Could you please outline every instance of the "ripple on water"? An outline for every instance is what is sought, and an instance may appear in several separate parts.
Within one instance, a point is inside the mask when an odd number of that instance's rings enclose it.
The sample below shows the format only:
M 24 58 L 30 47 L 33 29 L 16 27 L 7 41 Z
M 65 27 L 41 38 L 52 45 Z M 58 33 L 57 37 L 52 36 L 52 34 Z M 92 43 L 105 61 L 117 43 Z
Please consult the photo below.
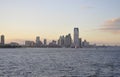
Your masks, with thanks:
M 89 51 L 89 49 L 83 50 L 76 49 L 78 50 L 70 49 L 72 50 L 68 49 L 48 49 L 36 49 L 32 48 L 34 49 L 19 49 L 9 50 L 9 51 L 5 49 L 4 50 L 0 49 L 0 77 L 119 77 L 120 75 L 120 56 L 119 58 L 120 52 L 115 52 L 113 49 L 113 52 L 112 52 L 107 49 L 107 51 L 102 49 L 97 50 L 93 49 Z

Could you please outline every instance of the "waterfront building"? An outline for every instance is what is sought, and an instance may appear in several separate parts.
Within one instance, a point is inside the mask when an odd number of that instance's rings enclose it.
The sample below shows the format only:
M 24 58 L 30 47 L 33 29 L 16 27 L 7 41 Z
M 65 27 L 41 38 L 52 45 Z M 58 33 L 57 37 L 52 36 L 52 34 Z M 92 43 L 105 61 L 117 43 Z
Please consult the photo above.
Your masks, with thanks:
M 79 46 L 79 29 L 78 28 L 74 28 L 74 44 L 75 48 L 78 48 Z
M 66 35 L 65 40 L 65 47 L 71 47 L 72 41 L 71 34 L 67 34 L 69 35 Z
M 1 35 L 1 45 L 4 45 L 5 43 L 5 36 L 3 35 Z
M 41 43 L 40 38 L 38 35 L 36 38 L 36 46 L 39 47 L 42 45 L 42 41 Z
M 10 45 L 13 46 L 20 46 L 19 43 L 15 42 L 11 42 Z
M 34 41 L 25 41 L 25 46 L 28 47 L 34 47 L 35 45 Z
M 82 46 L 85 47 L 89 47 L 89 41 L 88 43 L 85 39 L 82 43 Z
M 58 45 L 62 47 L 64 47 L 65 38 L 64 35 L 62 37 L 61 35 L 58 41 Z
M 82 38 L 79 38 L 79 46 L 82 47 Z
M 56 47 L 57 45 L 55 40 L 51 40 L 53 41 L 49 43 L 49 47 Z
M 46 47 L 47 44 L 47 40 L 45 38 L 44 40 L 44 44 Z

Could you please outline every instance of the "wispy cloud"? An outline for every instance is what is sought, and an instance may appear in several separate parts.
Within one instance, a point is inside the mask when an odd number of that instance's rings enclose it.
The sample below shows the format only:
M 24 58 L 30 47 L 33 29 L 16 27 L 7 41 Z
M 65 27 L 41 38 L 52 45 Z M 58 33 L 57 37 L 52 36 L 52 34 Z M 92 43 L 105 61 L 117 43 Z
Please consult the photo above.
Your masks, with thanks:
M 105 21 L 103 25 L 102 24 L 102 28 L 98 29 L 101 30 L 108 31 L 114 33 L 120 33 L 120 16 L 119 18 L 115 18 Z

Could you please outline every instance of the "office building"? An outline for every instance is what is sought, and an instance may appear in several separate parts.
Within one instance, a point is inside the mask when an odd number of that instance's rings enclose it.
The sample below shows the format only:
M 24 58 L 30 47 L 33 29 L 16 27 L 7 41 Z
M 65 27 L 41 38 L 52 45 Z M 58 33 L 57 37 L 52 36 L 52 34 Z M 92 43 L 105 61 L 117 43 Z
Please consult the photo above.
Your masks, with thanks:
M 79 38 L 79 46 L 82 47 L 82 38 Z
M 1 35 L 1 45 L 4 45 L 5 43 L 5 39 L 4 35 Z
M 34 41 L 25 41 L 25 46 L 30 47 L 34 47 L 35 45 Z
M 13 46 L 20 46 L 19 43 L 15 42 L 11 42 L 10 45 Z
M 40 37 L 38 35 L 36 38 L 36 44 L 40 43 Z
M 41 43 L 40 38 L 38 35 L 36 38 L 36 46 L 38 47 L 42 45 L 42 41 Z
M 49 43 L 49 46 L 52 47 L 56 47 L 57 45 L 55 40 L 51 40 L 53 41 Z
M 62 47 L 64 47 L 64 43 L 65 39 L 64 35 L 62 36 L 60 36 L 58 41 L 58 45 Z
M 79 29 L 78 28 L 74 28 L 74 44 L 75 48 L 78 48 L 79 46 Z
M 65 39 L 64 43 L 65 41 L 65 47 L 71 47 L 72 41 L 71 35 L 69 34 L 67 35 L 66 35 Z
M 88 43 L 85 39 L 82 43 L 82 46 L 85 47 L 89 47 L 89 41 Z
M 47 41 L 48 40 L 44 39 L 44 45 L 47 45 Z

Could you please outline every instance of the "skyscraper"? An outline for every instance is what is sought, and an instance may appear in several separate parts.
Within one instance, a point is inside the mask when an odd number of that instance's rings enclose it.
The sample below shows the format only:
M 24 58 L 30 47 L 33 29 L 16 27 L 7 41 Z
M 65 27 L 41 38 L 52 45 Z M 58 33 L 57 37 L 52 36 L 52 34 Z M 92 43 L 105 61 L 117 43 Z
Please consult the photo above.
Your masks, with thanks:
M 44 45 L 47 45 L 47 41 L 48 40 L 44 39 Z
M 65 41 L 65 39 L 64 34 L 62 37 L 61 35 L 58 41 L 58 45 L 62 47 L 64 47 Z
M 82 47 L 82 38 L 79 38 L 79 46 Z
M 1 35 L 1 45 L 4 45 L 5 43 L 5 39 L 4 35 Z
M 38 35 L 36 38 L 36 43 L 39 43 L 40 41 L 40 37 Z
M 74 44 L 75 48 L 78 48 L 79 46 L 79 29 L 78 28 L 74 28 Z
M 65 40 L 65 47 L 71 47 L 72 41 L 71 34 L 67 34 L 69 35 L 66 35 Z
M 40 38 L 38 35 L 36 38 L 36 46 L 38 47 L 42 45 L 42 41 L 41 43 Z

